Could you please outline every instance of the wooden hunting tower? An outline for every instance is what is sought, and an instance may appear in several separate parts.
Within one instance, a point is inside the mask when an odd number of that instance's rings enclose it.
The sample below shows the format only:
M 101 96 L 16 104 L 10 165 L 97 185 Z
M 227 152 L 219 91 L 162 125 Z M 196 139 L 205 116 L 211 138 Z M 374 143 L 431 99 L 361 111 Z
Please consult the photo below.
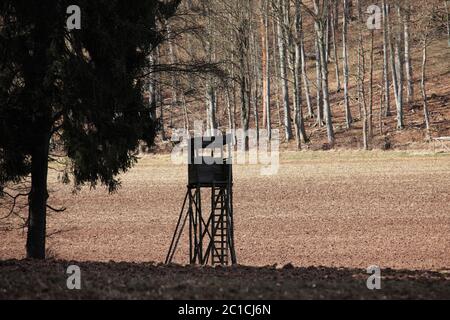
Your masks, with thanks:
M 232 170 L 232 135 L 225 136 L 192 138 L 188 142 L 189 157 L 188 168 L 188 180 L 187 191 L 178 221 L 166 259 L 166 264 L 172 262 L 185 226 L 189 222 L 189 264 L 209 265 L 227 265 L 237 263 L 234 246 L 232 192 L 233 183 Z M 211 205 L 203 213 L 202 198 L 202 190 L 205 191 L 210 189 L 210 199 Z

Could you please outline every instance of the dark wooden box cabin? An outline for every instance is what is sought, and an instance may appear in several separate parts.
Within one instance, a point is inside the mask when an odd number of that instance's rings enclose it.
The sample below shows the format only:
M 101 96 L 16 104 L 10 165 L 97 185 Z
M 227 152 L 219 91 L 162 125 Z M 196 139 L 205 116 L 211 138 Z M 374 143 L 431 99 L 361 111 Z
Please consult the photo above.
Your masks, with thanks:
M 189 186 L 194 187 L 208 187 L 228 185 L 232 183 L 231 136 L 227 135 L 228 136 L 195 138 L 189 140 L 189 145 L 190 155 L 188 173 Z M 225 156 L 225 151 L 227 145 L 228 148 L 227 156 Z M 216 139 L 223 139 L 223 141 L 219 141 Z

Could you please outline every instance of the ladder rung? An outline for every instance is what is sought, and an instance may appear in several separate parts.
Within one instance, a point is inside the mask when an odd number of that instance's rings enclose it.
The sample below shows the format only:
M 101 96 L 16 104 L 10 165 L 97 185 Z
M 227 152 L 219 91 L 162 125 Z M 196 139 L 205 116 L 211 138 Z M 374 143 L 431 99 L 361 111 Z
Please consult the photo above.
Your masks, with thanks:
M 212 211 L 212 227 L 213 232 L 212 243 L 213 249 L 211 254 L 212 258 L 211 260 L 213 264 L 228 265 L 229 259 L 229 245 L 228 241 L 230 228 L 229 218 L 227 210 L 227 197 L 226 192 L 220 189 L 214 189 L 215 201 L 214 203 L 215 207 Z

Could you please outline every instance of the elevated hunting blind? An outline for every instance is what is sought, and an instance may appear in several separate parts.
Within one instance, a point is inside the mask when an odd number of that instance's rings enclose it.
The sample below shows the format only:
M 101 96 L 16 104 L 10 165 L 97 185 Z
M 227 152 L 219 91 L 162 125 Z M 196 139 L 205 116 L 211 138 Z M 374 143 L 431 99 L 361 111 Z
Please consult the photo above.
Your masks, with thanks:
M 234 246 L 232 192 L 233 183 L 232 168 L 232 135 L 213 137 L 199 137 L 188 140 L 189 157 L 188 162 L 188 180 L 187 191 L 178 221 L 166 259 L 167 264 L 172 262 L 185 227 L 189 220 L 189 264 L 212 265 L 237 264 Z M 202 205 L 202 191 L 210 190 L 210 204 L 209 209 Z

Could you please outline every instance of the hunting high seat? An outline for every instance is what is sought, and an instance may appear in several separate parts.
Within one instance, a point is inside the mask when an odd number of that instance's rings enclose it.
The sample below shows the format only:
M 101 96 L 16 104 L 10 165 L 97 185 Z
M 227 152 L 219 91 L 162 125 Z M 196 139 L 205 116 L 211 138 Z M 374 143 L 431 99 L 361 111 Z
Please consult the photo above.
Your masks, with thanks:
M 199 137 L 188 140 L 189 155 L 187 191 L 178 221 L 166 259 L 166 263 L 172 263 L 180 239 L 187 221 L 189 221 L 189 264 L 209 265 L 225 265 L 237 263 L 234 245 L 232 191 L 233 182 L 232 171 L 232 135 L 223 136 L 219 135 L 215 137 Z M 210 189 L 211 203 L 210 208 L 206 209 L 202 205 L 202 193 L 203 189 Z

